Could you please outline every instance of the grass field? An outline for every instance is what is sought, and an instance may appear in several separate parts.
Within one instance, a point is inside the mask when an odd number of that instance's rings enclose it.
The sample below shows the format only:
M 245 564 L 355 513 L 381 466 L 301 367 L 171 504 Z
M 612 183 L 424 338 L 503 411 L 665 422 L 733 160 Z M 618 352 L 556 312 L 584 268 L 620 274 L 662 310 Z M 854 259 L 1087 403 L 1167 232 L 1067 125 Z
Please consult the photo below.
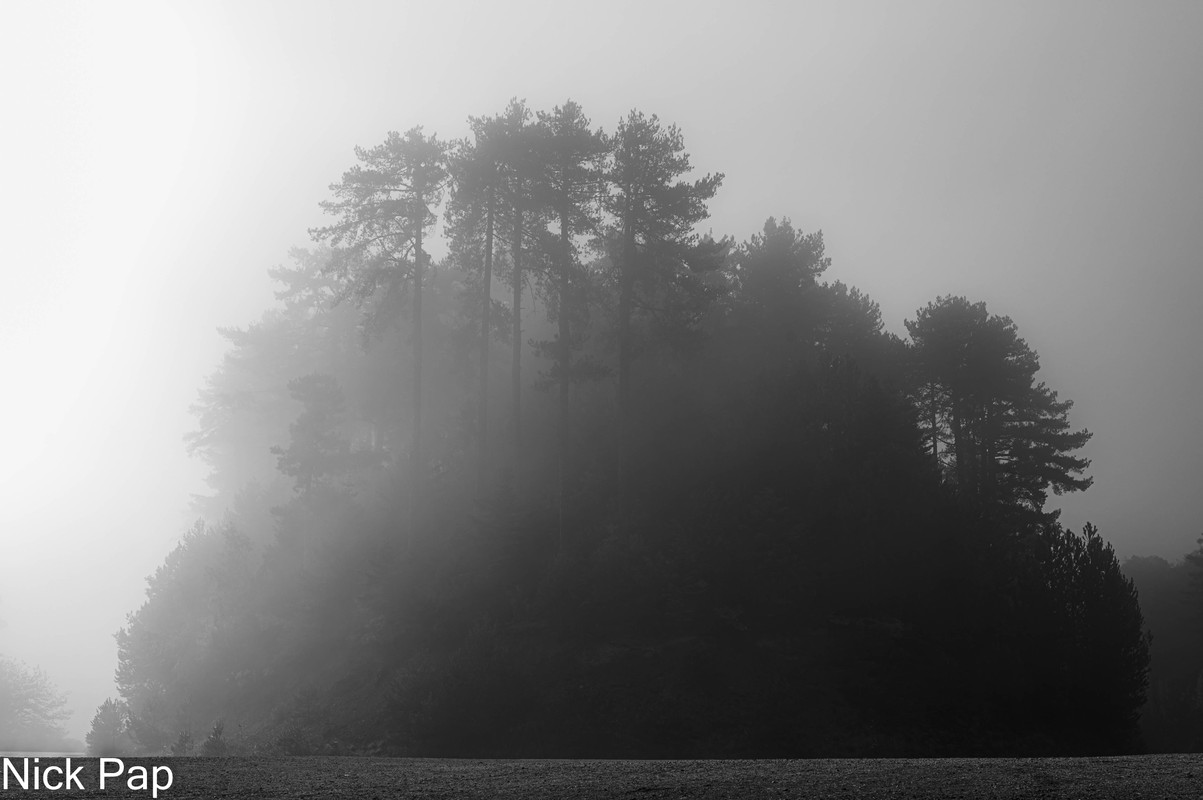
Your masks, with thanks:
M 98 759 L 71 759 L 84 790 L 33 790 L 33 769 L 64 765 L 64 758 L 46 758 L 28 762 L 30 788 L 23 791 L 10 772 L 7 792 L 13 796 L 96 797 L 152 797 L 155 766 L 162 786 L 170 774 L 171 786 L 158 792 L 159 798 L 346 798 L 390 800 L 394 798 L 736 798 L 1119 798 L 1203 798 L 1203 755 L 1156 755 L 1075 759 L 959 759 L 700 761 L 443 760 L 423 759 L 335 758 L 125 759 L 107 764 L 110 774 L 124 767 L 124 775 L 106 780 L 104 792 L 99 790 L 100 766 Z M 139 789 L 139 765 L 150 780 Z M 13 770 L 25 767 L 21 759 L 10 759 Z M 49 773 L 53 786 L 61 777 L 53 771 Z M 134 789 L 126 784 L 135 775 Z

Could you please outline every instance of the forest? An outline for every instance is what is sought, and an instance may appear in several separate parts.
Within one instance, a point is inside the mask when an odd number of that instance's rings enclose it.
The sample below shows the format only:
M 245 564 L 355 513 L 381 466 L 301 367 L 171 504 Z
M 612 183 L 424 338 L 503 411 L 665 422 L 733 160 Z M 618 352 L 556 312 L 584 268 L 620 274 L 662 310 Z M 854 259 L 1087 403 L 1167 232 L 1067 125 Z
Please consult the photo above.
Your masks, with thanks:
M 145 602 L 118 633 L 117 697 L 98 708 L 88 746 L 95 753 L 638 758 L 1015 755 L 1088 755 L 1203 748 L 1203 548 L 1178 564 L 1147 558 L 1121 563 L 1095 526 L 1072 531 L 1047 507 L 1049 496 L 1089 489 L 1087 440 L 1012 320 L 973 298 L 940 295 L 905 321 L 906 339 L 890 333 L 869 294 L 823 276 L 830 265 L 822 233 L 777 216 L 740 238 L 700 233 L 724 175 L 694 175 L 681 129 L 634 110 L 606 133 L 573 102 L 542 112 L 515 100 L 497 115 L 468 118 L 469 136 L 446 142 L 416 127 L 364 149 L 321 202 L 329 220 L 272 272 L 278 303 L 254 325 L 222 330 L 228 354 L 200 391 L 187 448 L 209 466 L 209 494 L 195 499 L 198 521 L 149 580 Z

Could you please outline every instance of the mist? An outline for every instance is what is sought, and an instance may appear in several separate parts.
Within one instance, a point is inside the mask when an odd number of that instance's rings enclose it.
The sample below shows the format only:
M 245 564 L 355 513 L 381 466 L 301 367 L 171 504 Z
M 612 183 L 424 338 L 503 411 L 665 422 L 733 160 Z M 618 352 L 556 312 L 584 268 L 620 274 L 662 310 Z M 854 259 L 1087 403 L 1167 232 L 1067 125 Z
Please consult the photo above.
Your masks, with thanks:
M 1119 558 L 1154 555 L 1175 563 L 1198 546 L 1203 443 L 1202 317 L 1193 306 L 1202 293 L 1203 109 L 1196 100 L 1203 12 L 1194 4 L 855 5 L 613 4 L 600 14 L 549 3 L 423 7 L 386 3 L 126 4 L 16 3 L 0 38 L 6 121 L 2 131 L 8 308 L 0 323 L 7 374 L 1 405 L 10 430 L 0 480 L 0 654 L 40 670 L 67 698 L 66 733 L 79 743 L 104 699 L 116 696 L 117 635 L 146 602 L 148 581 L 182 542 L 217 548 L 235 531 L 261 560 L 287 533 L 312 540 L 290 552 L 298 570 L 340 569 L 403 541 L 412 365 L 409 310 L 363 335 L 371 304 L 331 303 L 341 290 L 312 231 L 338 222 L 320 207 L 363 149 L 416 126 L 446 142 L 473 136 L 469 118 L 501 114 L 512 97 L 545 114 L 572 99 L 608 135 L 636 108 L 680 129 L 691 166 L 682 181 L 724 175 L 692 231 L 727 243 L 723 276 L 770 217 L 821 239 L 830 263 L 813 281 L 834 309 L 854 286 L 878 305 L 881 329 L 847 350 L 883 386 L 905 380 L 892 344 L 936 297 L 963 297 L 1012 322 L 1040 362 L 1038 378 L 1071 402 L 1069 425 L 1093 434 L 1074 454 L 1089 461 L 1090 488 L 1046 498 L 1069 532 L 1094 524 Z M 642 398 L 626 435 L 643 444 L 619 456 L 611 424 L 620 416 L 613 300 L 582 300 L 580 361 L 608 368 L 571 389 L 583 452 L 577 465 L 579 530 L 617 525 L 607 464 L 627 456 L 631 474 L 656 475 L 682 462 L 692 439 L 665 429 L 680 398 L 683 419 L 722 419 L 705 376 L 745 380 L 733 338 L 689 361 L 649 333 L 631 377 Z M 554 340 L 559 331 L 532 243 L 531 283 L 523 286 L 522 459 L 510 453 L 511 349 L 503 324 L 490 344 L 487 480 L 508 506 L 481 505 L 488 526 L 526 526 L 530 547 L 554 555 L 564 519 L 541 482 L 557 474 L 559 401 L 549 358 L 528 343 Z M 428 511 L 446 531 L 465 524 L 452 511 L 477 504 L 472 333 L 458 302 L 473 280 L 439 204 L 429 235 L 428 345 L 422 430 L 443 495 L 432 489 Z M 318 314 L 289 307 L 272 267 L 323 277 L 330 338 L 316 347 L 326 365 L 263 356 L 279 373 L 237 373 L 238 342 L 219 330 L 270 330 L 278 316 Z M 372 454 L 347 479 L 362 502 L 301 518 L 299 476 L 280 469 L 301 414 L 322 404 L 351 452 Z M 196 444 L 207 387 L 244 389 L 258 381 L 276 402 L 245 431 L 221 432 L 235 448 L 208 454 Z M 513 602 L 539 605 L 552 590 L 524 572 L 554 571 L 593 586 L 569 557 L 506 555 L 508 570 L 441 602 L 466 616 L 446 626 L 467 638 L 473 591 L 499 591 L 488 580 L 543 587 Z M 615 565 L 678 546 L 594 531 Z M 662 522 L 689 491 L 648 481 L 647 519 Z M 784 512 L 733 496 L 733 520 L 804 516 L 777 486 Z M 585 232 L 574 235 L 582 267 L 619 264 L 618 250 L 591 250 Z M 310 630 L 319 645 L 345 609 L 329 598 Z M 452 575 L 458 537 L 430 555 L 433 576 Z M 890 620 L 888 591 L 876 612 L 833 611 L 824 618 Z M 289 382 L 319 371 L 337 378 L 337 391 L 293 386 Z M 692 452 L 700 488 L 727 461 Z M 493 300 L 508 304 L 505 254 L 497 257 Z M 474 633 L 463 654 L 512 646 Z M 439 747 L 435 723 L 401 739 Z M 357 542 L 332 555 L 327 525 Z M 203 740 L 220 700 L 193 721 Z M 714 599 L 713 614 L 752 613 Z M 276 601 L 305 608 L 312 598 L 282 594 Z M 662 462 L 652 444 L 684 447 Z M 951 516 L 920 531 L 956 528 Z M 420 641 L 438 660 L 444 644 Z

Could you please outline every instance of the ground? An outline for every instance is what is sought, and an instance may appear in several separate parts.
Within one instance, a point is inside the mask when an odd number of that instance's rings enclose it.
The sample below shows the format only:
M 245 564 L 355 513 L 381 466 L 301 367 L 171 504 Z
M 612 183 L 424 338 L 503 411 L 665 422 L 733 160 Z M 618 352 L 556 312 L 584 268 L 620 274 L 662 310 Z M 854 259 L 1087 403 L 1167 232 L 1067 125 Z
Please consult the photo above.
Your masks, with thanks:
M 852 798 L 871 800 L 882 798 L 1101 798 L 1106 799 L 1203 798 L 1203 754 L 1069 759 L 940 759 L 705 761 L 634 761 L 462 760 L 342 758 L 123 759 L 126 776 L 141 764 L 151 776 L 155 767 L 171 769 L 172 785 L 158 796 L 178 800 L 186 798 L 345 798 L 389 800 L 393 798 L 679 798 Z M 72 759 L 72 766 L 85 765 L 79 777 L 86 791 L 21 791 L 22 796 L 149 798 L 152 789 L 130 790 L 124 777 L 109 780 L 101 793 L 97 759 Z M 40 768 L 64 764 L 61 758 L 40 758 Z M 160 783 L 166 783 L 167 772 L 159 771 Z M 19 790 L 10 777 L 8 791 Z

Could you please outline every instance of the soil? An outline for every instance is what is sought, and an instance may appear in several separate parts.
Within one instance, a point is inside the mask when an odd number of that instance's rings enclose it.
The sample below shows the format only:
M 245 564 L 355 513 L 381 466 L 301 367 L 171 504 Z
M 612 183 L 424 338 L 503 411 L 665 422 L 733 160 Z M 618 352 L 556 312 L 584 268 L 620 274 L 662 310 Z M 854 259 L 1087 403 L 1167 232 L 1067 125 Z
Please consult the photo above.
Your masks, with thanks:
M 30 759 L 30 789 L 25 791 L 9 777 L 8 791 L 24 796 L 150 798 L 155 766 L 171 770 L 172 786 L 157 793 L 160 798 L 229 798 L 263 800 L 274 798 L 346 798 L 388 800 L 397 798 L 630 798 L 649 800 L 656 798 L 864 798 L 1101 798 L 1106 799 L 1203 798 L 1203 754 L 1061 759 L 871 759 L 699 761 L 565 760 L 448 760 L 317 757 L 306 758 L 122 759 L 125 775 L 107 780 L 103 793 L 99 789 L 99 760 L 72 758 L 72 767 L 84 765 L 78 777 L 85 790 L 33 790 L 33 767 L 63 766 L 63 758 Z M 126 780 L 143 766 L 149 779 L 147 789 L 129 788 Z M 13 769 L 22 769 L 21 759 L 10 758 Z M 159 770 L 160 783 L 166 783 L 167 771 Z M 59 780 L 58 772 L 50 772 L 52 784 Z M 119 766 L 110 761 L 109 773 Z

